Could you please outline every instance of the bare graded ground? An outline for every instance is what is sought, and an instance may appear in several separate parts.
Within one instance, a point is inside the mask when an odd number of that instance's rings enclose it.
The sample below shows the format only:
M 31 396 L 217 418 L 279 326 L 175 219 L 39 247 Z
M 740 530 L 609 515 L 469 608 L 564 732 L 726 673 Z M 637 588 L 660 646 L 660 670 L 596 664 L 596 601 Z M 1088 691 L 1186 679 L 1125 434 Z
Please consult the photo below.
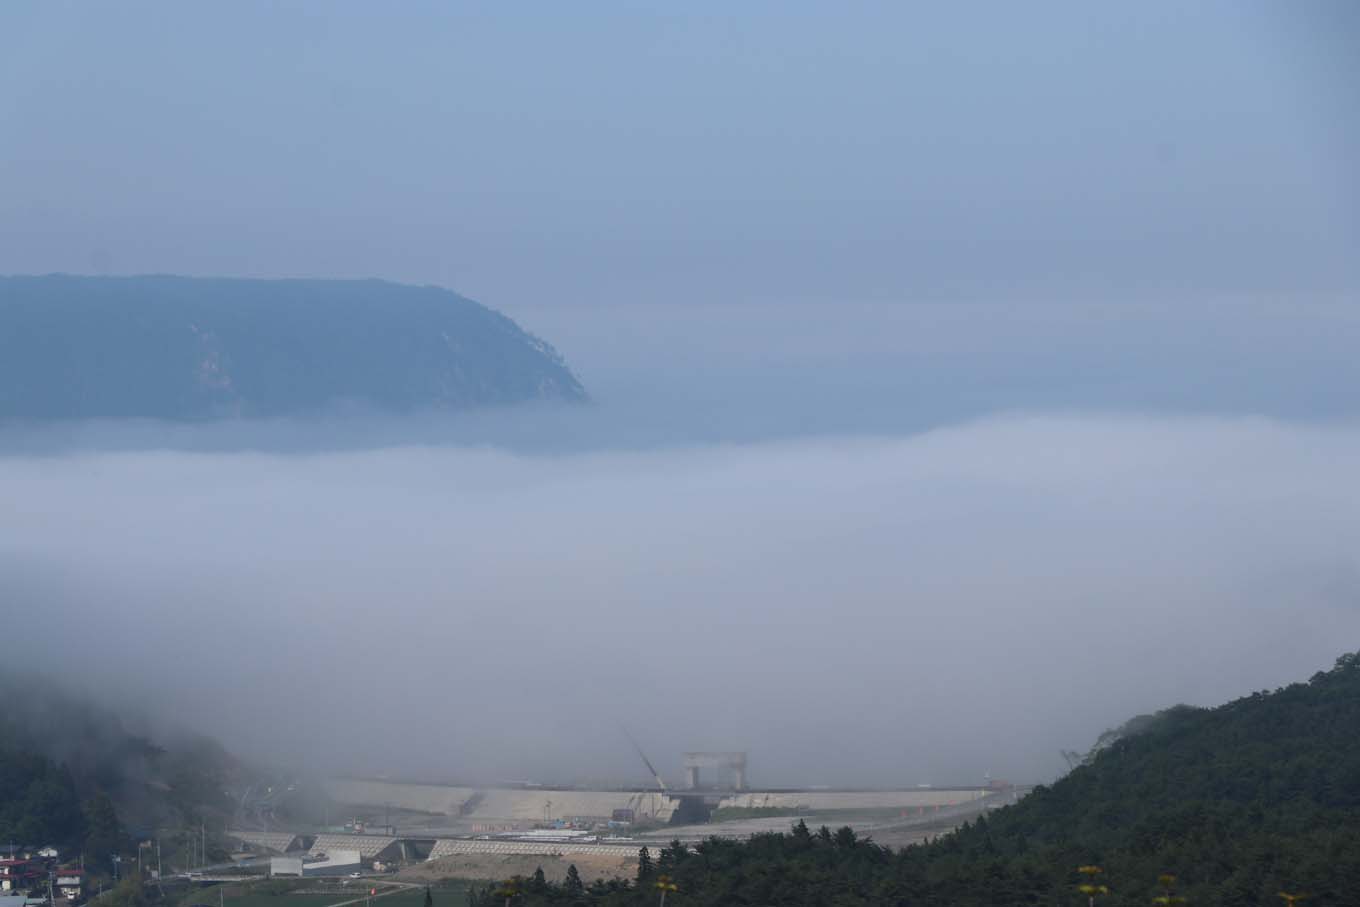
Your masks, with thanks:
M 397 876 L 397 880 L 418 884 L 426 884 L 442 879 L 502 880 L 515 875 L 530 876 L 540 867 L 549 881 L 560 881 L 565 878 L 569 866 L 574 864 L 583 880 L 588 883 L 598 878 L 609 879 L 614 877 L 631 878 L 636 874 L 636 857 L 622 858 L 610 855 L 574 854 L 564 857 L 549 855 L 506 855 L 467 854 L 441 858 L 402 870 Z

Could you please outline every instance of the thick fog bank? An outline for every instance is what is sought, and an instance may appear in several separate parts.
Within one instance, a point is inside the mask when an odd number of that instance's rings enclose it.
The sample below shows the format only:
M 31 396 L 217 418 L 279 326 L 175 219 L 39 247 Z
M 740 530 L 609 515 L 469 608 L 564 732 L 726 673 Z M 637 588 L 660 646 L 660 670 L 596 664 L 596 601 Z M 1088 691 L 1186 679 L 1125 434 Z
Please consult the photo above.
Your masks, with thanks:
M 220 737 L 235 750 L 335 770 L 471 779 L 644 779 L 619 726 L 624 721 L 672 776 L 682 749 L 749 749 L 754 784 L 976 783 L 986 771 L 1024 781 L 1053 776 L 1060 748 L 1079 748 L 1131 714 L 1181 701 L 1206 704 L 1304 677 L 1360 643 L 1360 484 L 1360 431 L 1250 420 L 1012 417 L 895 439 L 826 440 L 536 457 L 485 449 L 411 447 L 332 454 L 117 452 L 0 459 L 0 600 L 27 631 L 13 657 Z

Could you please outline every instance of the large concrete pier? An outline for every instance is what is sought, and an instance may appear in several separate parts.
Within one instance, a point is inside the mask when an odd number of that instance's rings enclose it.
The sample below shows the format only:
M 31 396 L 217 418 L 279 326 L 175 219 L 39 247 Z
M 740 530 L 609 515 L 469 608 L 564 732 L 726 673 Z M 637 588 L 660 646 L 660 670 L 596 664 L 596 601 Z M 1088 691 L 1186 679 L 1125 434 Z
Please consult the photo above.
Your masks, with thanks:
M 538 823 L 573 817 L 609 817 L 617 810 L 631 810 L 635 817 L 667 824 L 685 797 L 695 795 L 687 790 L 663 794 L 659 791 L 522 788 L 508 789 L 404 783 L 380 780 L 332 779 L 325 783 L 326 793 L 337 803 L 361 808 L 404 811 L 430 814 L 427 823 L 449 828 Z M 701 792 L 712 808 L 773 809 L 814 812 L 896 809 L 906 811 L 952 807 L 979 800 L 990 792 L 985 788 L 917 788 L 894 790 L 797 790 Z

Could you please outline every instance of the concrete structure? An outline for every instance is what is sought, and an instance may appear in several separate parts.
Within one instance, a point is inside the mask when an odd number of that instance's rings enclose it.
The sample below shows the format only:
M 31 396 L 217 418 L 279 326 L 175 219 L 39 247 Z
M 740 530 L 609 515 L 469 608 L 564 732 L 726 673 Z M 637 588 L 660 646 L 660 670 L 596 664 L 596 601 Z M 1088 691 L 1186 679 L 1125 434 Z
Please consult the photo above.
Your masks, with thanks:
M 292 833 L 278 832 L 269 832 L 242 830 L 229 830 L 226 834 L 228 838 L 249 846 L 255 850 L 284 854 L 294 851 L 306 849 L 301 837 Z
M 692 790 L 700 788 L 699 771 L 704 768 L 729 769 L 733 772 L 733 788 L 739 792 L 747 789 L 746 769 L 747 765 L 747 754 L 743 752 L 688 752 L 683 754 L 683 765 L 686 775 L 686 787 Z
M 325 782 L 327 793 L 337 802 L 374 809 L 404 809 L 426 813 L 443 813 L 448 819 L 439 823 L 439 834 L 528 829 L 547 820 L 592 816 L 606 822 L 617 810 L 632 809 L 638 821 L 668 824 L 683 800 L 701 799 L 710 808 L 772 808 L 814 811 L 844 811 L 886 809 L 911 811 L 940 808 L 971 802 L 989 793 L 985 788 L 912 788 L 893 790 L 847 791 L 824 790 L 740 791 L 727 790 L 662 793 L 655 791 L 601 791 L 544 789 L 491 789 L 343 779 Z M 380 842 L 397 839 L 375 836 L 322 835 L 314 850 L 347 846 L 345 842 L 368 837 Z M 364 847 L 367 859 L 379 858 L 372 846 Z
M 325 854 L 330 857 L 338 853 L 357 852 L 362 859 L 371 861 L 377 859 L 399 859 L 401 855 L 401 841 L 394 836 L 331 834 L 317 835 L 310 850 L 313 855 Z
M 504 856 L 521 855 L 568 856 L 578 854 L 604 855 L 625 858 L 636 858 L 641 845 L 602 844 L 578 842 L 551 842 L 502 840 L 439 839 L 428 859 L 433 860 L 445 857 L 465 855 L 483 855 Z
M 270 876 L 291 876 L 302 877 L 304 863 L 302 857 L 273 857 L 270 861 Z
M 723 797 L 716 805 L 720 808 L 772 808 L 817 811 L 932 808 L 952 806 L 974 801 L 995 792 L 982 788 L 948 789 L 929 788 L 897 791 L 809 791 L 751 792 Z
M 540 788 L 506 789 L 414 784 L 359 779 L 331 779 L 324 782 L 325 791 L 336 802 L 359 807 L 400 809 L 431 813 L 441 813 L 466 824 L 515 824 L 526 826 L 566 816 L 593 816 L 608 819 L 615 809 L 633 809 L 636 818 L 664 822 L 669 820 L 677 804 L 669 797 L 657 791 L 589 791 Z

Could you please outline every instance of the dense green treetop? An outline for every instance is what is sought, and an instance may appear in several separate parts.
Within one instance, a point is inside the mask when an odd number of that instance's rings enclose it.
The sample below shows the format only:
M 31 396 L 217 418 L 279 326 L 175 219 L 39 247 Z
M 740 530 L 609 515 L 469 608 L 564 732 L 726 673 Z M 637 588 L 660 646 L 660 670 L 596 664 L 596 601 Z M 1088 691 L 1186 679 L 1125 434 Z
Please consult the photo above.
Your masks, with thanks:
M 231 756 L 218 742 L 191 734 L 163 731 L 154 742 L 139 715 L 121 715 L 113 706 L 100 705 L 68 692 L 48 679 L 0 673 L 0 696 L 6 704 L 0 719 L 0 841 L 23 846 L 56 845 L 67 854 L 79 850 L 91 855 L 90 866 L 103 869 L 105 857 L 128 847 L 130 832 L 148 836 L 154 828 L 224 821 L 234 806 L 223 790 L 254 778 L 254 769 Z

